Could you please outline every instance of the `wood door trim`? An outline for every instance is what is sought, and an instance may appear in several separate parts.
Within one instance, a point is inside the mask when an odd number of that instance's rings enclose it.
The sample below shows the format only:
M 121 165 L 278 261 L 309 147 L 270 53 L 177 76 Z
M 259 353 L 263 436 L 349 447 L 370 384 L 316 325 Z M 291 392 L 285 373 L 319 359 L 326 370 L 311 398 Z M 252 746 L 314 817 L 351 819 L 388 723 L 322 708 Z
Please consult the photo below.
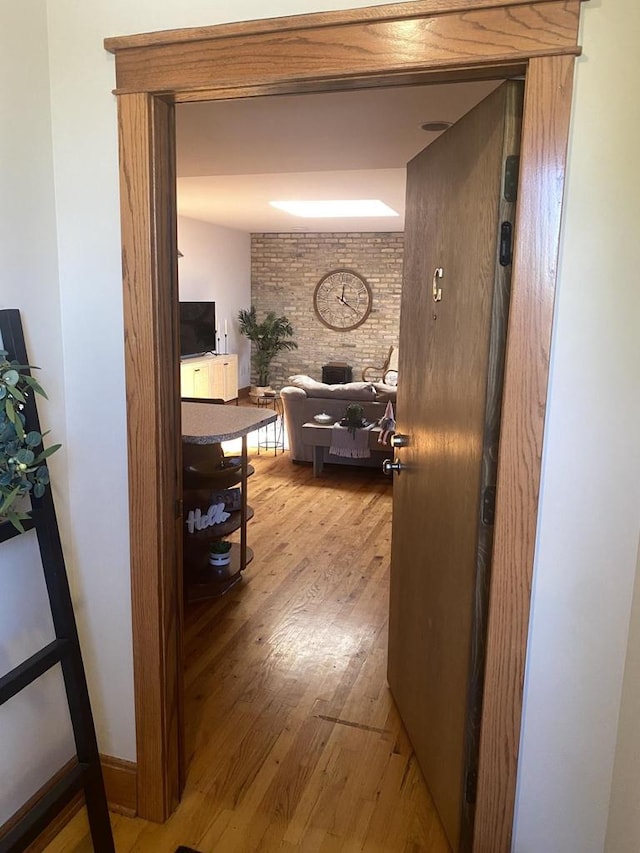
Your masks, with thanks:
M 512 283 L 498 471 L 494 545 L 488 624 L 478 787 L 482 792 L 476 809 L 474 850 L 510 850 L 511 830 L 500 814 L 514 815 L 524 676 L 537 520 L 545 408 L 562 205 L 574 64 L 569 56 L 542 61 L 532 59 L 527 76 L 521 146 L 521 166 Z M 545 228 L 535 228 L 535 223 L 545 222 Z M 496 777 L 502 780 L 499 787 L 494 784 Z
M 436 14 L 446 16 L 468 31 L 460 0 L 420 0 L 393 6 L 397 17 L 385 20 L 369 8 L 339 13 L 340 25 L 327 13 L 302 17 L 298 40 L 295 28 L 277 36 L 282 18 L 262 25 L 277 53 L 261 65 L 245 53 L 233 76 L 202 78 L 197 51 L 192 57 L 193 65 L 174 73 L 166 62 L 167 51 L 175 55 L 185 49 L 182 42 L 159 45 L 123 47 L 127 40 L 108 40 L 109 48 L 116 51 L 116 75 L 121 81 L 134 53 L 136 67 L 148 63 L 147 89 L 138 94 L 119 94 L 119 119 L 125 334 L 126 346 L 135 696 L 138 755 L 138 807 L 140 816 L 160 821 L 168 817 L 180 792 L 180 716 L 181 686 L 178 571 L 169 531 L 179 493 L 175 441 L 178 400 L 177 357 L 166 339 L 175 291 L 162 286 L 177 268 L 157 225 L 175 218 L 175 209 L 163 207 L 171 199 L 174 162 L 166 162 L 153 140 L 171 134 L 172 111 L 158 108 L 161 103 L 199 98 L 199 94 L 216 90 L 219 97 L 246 97 L 261 90 L 303 92 L 346 88 L 356 79 L 366 86 L 387 85 L 390 78 L 399 80 L 397 50 L 407 40 L 406 17 L 420 23 Z M 535 14 L 544 29 L 545 12 L 563 13 L 563 56 L 539 57 L 540 43 L 518 30 L 498 58 L 489 56 L 482 46 L 451 51 L 450 73 L 443 74 L 441 48 L 421 50 L 408 74 L 440 73 L 442 79 L 465 80 L 465 64 L 490 76 L 497 66 L 528 64 L 533 75 L 525 102 L 522 195 L 519 203 L 505 385 L 493 570 L 496 581 L 491 590 L 485 697 L 481 743 L 474 852 L 508 853 L 511 838 L 537 511 L 552 312 L 568 127 L 570 74 L 577 48 L 579 0 L 519 3 L 497 0 L 476 5 L 509 25 L 512 18 Z M 321 32 L 324 49 L 335 47 L 337 58 L 329 68 L 310 58 L 307 69 L 298 65 L 293 78 L 287 50 L 298 55 L 300 38 L 316 44 Z M 353 34 L 366 38 L 367 72 L 357 77 L 352 56 L 343 52 L 344 26 L 350 26 L 349 41 L 356 52 Z M 380 27 L 382 19 L 388 37 L 371 46 L 369 27 Z M 242 41 L 242 34 L 231 37 L 226 27 L 207 29 L 221 33 L 215 42 L 227 50 L 226 38 Z M 206 46 L 210 74 L 212 46 Z M 156 91 L 172 92 L 164 99 Z
M 114 54 L 124 50 L 164 45 L 175 45 L 191 42 L 276 32 L 282 33 L 292 30 L 317 29 L 324 26 L 339 26 L 362 22 L 369 23 L 397 21 L 456 13 L 465 13 L 490 8 L 525 6 L 553 2 L 553 0 L 412 0 L 412 2 L 402 2 L 366 7 L 356 10 L 343 10 L 295 15 L 202 27 L 193 27 L 107 38 L 103 41 L 105 49 Z
M 527 59 L 521 57 L 519 62 L 493 63 L 489 65 L 472 65 L 462 68 L 425 70 L 377 75 L 373 78 L 356 76 L 342 79 L 335 78 L 328 80 L 292 81 L 238 87 L 234 89 L 233 97 L 252 97 L 270 95 L 349 91 L 375 87 L 390 87 L 473 81 L 524 77 L 527 67 Z M 229 88 L 205 88 L 171 93 L 176 103 L 185 103 L 229 99 Z
M 175 441 L 180 441 L 178 374 L 179 366 L 178 348 L 166 332 L 176 311 L 177 297 L 177 238 L 162 227 L 168 216 L 175 221 L 174 155 L 163 141 L 172 137 L 174 109 L 158 98 L 139 94 L 119 97 L 120 179 L 124 297 L 126 392 L 129 474 L 134 686 L 135 695 L 138 774 L 138 806 L 141 816 L 163 821 L 180 799 L 179 779 L 181 670 L 180 657 L 181 579 L 176 557 L 175 528 L 178 457 Z
M 424 17 L 413 16 L 410 20 L 353 21 L 287 31 L 240 33 L 236 35 L 121 50 L 117 55 L 116 75 L 117 93 L 147 92 L 158 93 L 210 88 L 213 80 L 218 86 L 230 88 L 260 84 L 276 84 L 284 79 L 295 82 L 322 79 L 362 78 L 380 73 L 380 54 L 386 55 L 385 71 L 395 73 L 410 72 L 424 65 L 436 70 L 472 65 L 511 62 L 515 59 L 577 52 L 575 36 L 580 0 L 549 0 L 549 2 L 496 7 Z

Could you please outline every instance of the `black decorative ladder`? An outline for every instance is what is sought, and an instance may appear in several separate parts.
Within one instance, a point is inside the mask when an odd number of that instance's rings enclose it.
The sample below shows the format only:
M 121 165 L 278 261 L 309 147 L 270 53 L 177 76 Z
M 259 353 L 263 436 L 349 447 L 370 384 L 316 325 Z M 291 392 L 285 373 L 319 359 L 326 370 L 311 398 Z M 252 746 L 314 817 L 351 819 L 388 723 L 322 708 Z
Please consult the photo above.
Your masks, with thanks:
M 77 761 L 53 787 L 34 804 L 0 840 L 0 853 L 17 853 L 26 849 L 52 820 L 80 791 L 84 793 L 94 850 L 98 853 L 115 853 L 90 702 L 51 489 L 49 486 L 41 499 L 32 498 L 32 519 L 24 522 L 25 531 L 35 528 L 40 551 L 55 633 L 55 639 L 0 679 L 0 706 L 57 664 L 61 665 L 75 742 Z M 0 312 L 0 332 L 3 349 L 7 350 L 10 358 L 26 365 L 28 361 L 19 310 L 3 308 Z M 34 393 L 28 395 L 24 412 L 30 429 L 40 431 Z M 0 526 L 0 543 L 21 534 L 7 521 Z

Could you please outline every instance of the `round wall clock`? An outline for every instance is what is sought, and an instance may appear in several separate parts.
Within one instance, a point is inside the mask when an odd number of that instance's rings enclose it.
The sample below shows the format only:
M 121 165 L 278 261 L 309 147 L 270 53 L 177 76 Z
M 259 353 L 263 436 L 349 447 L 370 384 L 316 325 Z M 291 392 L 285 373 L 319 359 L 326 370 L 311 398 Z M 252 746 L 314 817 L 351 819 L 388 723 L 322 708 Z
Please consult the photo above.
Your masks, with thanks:
M 372 305 L 372 295 L 370 286 L 362 276 L 352 270 L 344 269 L 337 269 L 326 274 L 317 284 L 314 293 L 313 301 L 315 313 L 320 321 L 330 329 L 338 331 L 350 331 L 363 324 L 369 315 Z

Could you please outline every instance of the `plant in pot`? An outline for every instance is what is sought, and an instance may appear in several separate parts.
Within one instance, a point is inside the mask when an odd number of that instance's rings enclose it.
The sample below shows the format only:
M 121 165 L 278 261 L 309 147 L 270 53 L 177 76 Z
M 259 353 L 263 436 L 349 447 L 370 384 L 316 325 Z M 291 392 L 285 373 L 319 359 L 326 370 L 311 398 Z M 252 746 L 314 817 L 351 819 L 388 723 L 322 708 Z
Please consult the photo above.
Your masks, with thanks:
M 251 306 L 250 310 L 242 309 L 238 315 L 240 332 L 248 338 L 253 344 L 252 362 L 257 378 L 257 385 L 252 391 L 254 396 L 270 389 L 270 370 L 271 362 L 278 353 L 298 348 L 298 344 L 292 339 L 294 331 L 290 322 L 286 316 L 277 317 L 274 311 L 268 312 L 262 321 L 258 322 L 255 306 Z
M 6 350 L 0 350 L 0 524 L 8 520 L 22 533 L 24 529 L 22 523 L 30 514 L 21 505 L 21 499 L 28 495 L 38 498 L 42 497 L 49 482 L 49 472 L 44 460 L 60 448 L 60 444 L 51 446 L 45 450 L 42 446 L 43 435 L 38 431 L 29 429 L 23 409 L 30 394 L 37 393 L 47 398 L 40 384 L 27 372 L 32 368 L 8 360 Z
M 229 564 L 231 560 L 231 553 L 232 543 L 224 539 L 211 542 L 209 548 L 209 564 L 215 566 L 224 566 Z
M 364 409 L 363 406 L 357 403 L 351 403 L 346 406 L 345 415 L 341 422 L 341 426 L 346 426 L 353 437 L 355 438 L 355 433 L 357 429 L 362 427 L 366 424 L 363 417 L 364 413 Z

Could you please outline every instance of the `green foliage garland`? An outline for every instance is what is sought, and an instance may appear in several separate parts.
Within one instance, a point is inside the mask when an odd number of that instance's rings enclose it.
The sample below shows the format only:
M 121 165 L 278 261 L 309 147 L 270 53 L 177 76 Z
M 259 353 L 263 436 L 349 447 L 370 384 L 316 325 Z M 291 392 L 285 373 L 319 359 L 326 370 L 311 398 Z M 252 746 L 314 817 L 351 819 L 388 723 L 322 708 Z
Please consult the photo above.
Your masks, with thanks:
M 60 443 L 46 449 L 42 448 L 43 435 L 38 430 L 29 430 L 23 410 L 27 398 L 32 392 L 46 397 L 45 392 L 36 380 L 28 374 L 29 366 L 8 361 L 6 350 L 0 350 L 0 522 L 8 520 L 20 531 L 24 530 L 22 523 L 30 514 L 14 506 L 16 500 L 25 495 L 31 494 L 37 498 L 42 497 L 49 482 L 49 473 L 44 461 L 61 447 Z

